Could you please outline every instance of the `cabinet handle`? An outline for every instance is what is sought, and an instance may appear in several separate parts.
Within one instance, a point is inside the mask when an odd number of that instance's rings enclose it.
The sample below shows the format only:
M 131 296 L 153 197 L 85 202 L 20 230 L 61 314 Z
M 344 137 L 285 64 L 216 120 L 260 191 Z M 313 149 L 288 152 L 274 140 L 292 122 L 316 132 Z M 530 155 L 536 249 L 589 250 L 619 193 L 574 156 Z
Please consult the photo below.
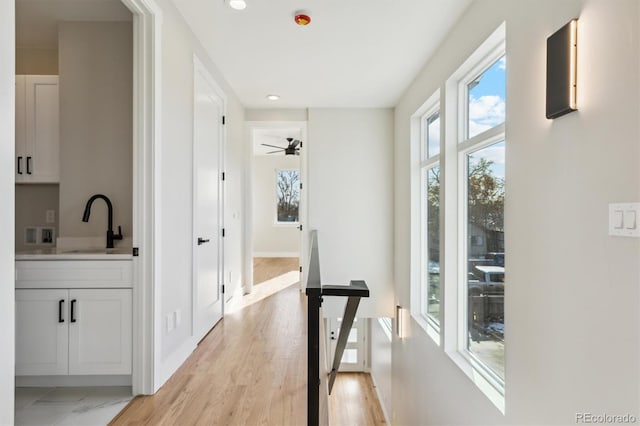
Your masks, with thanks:
M 77 301 L 78 300 L 74 299 L 72 301 L 71 299 L 70 316 L 70 321 L 71 323 L 75 323 L 76 321 L 75 314 L 74 309 L 75 311 L 75 305 Z
M 32 157 L 31 156 L 27 156 L 26 161 L 27 174 L 31 175 L 32 174 L 31 169 L 31 161 Z
M 18 156 L 17 159 L 17 174 L 18 174 L 22 175 L 23 173 L 21 169 L 22 163 L 22 156 Z
M 63 312 L 64 299 L 60 299 L 62 300 L 59 300 L 59 323 L 64 323 Z

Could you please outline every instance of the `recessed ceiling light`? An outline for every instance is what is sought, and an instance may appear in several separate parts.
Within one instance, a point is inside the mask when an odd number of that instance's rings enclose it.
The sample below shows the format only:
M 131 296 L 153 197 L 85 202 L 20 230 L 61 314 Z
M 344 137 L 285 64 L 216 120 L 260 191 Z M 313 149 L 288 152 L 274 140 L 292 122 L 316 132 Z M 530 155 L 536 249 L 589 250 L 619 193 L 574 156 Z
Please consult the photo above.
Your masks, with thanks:
M 280 96 L 275 94 L 270 94 L 265 97 L 269 100 L 274 101 L 281 99 L 280 98 Z
M 247 5 L 245 0 L 227 0 L 228 5 L 232 8 L 236 10 L 241 10 L 245 9 Z

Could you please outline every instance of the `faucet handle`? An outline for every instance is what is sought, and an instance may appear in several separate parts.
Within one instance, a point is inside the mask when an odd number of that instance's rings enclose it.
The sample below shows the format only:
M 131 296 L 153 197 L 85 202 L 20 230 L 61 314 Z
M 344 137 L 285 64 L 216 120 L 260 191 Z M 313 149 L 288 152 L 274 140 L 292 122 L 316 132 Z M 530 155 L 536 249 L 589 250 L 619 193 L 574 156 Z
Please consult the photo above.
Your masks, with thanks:
M 118 229 L 118 234 L 113 236 L 113 238 L 118 240 L 122 240 L 123 238 L 121 227 L 119 224 Z

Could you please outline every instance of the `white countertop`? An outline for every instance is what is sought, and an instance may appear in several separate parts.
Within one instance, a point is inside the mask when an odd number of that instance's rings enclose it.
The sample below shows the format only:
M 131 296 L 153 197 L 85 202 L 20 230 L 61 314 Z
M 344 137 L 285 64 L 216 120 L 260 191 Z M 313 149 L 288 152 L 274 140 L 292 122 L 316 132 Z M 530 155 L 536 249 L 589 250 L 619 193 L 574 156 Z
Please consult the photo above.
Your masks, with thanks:
M 132 247 L 118 247 L 110 249 L 102 248 L 54 248 L 42 248 L 16 252 L 15 256 L 15 260 L 102 260 L 132 260 Z

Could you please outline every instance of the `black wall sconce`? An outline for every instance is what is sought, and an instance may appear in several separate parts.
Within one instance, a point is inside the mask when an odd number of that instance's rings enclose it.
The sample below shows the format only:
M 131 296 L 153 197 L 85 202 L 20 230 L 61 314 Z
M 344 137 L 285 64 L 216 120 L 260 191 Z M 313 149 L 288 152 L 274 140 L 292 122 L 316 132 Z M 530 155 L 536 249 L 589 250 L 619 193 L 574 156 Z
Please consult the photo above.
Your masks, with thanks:
M 577 62 L 577 19 L 573 19 L 563 27 L 547 38 L 547 70 L 546 93 L 546 118 L 551 119 L 559 117 L 573 111 L 577 110 L 576 98 Z

